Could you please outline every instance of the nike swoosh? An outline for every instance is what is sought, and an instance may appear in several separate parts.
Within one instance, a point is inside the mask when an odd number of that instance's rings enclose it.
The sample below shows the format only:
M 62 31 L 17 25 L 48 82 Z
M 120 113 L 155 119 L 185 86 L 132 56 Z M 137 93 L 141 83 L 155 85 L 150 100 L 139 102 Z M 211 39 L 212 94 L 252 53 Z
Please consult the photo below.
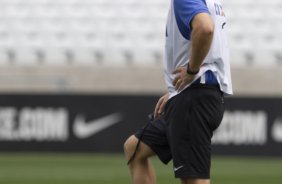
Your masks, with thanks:
M 176 168 L 174 168 L 174 171 L 178 171 L 180 169 L 184 167 L 185 166 L 180 166 Z
M 78 115 L 75 119 L 73 127 L 73 132 L 77 138 L 84 139 L 94 135 L 121 121 L 122 119 L 122 115 L 119 113 L 114 113 L 92 121 L 86 123 L 85 120 L 84 116 L 80 115 Z
M 271 131 L 273 139 L 277 142 L 282 142 L 282 119 L 276 119 L 272 127 L 272 131 Z

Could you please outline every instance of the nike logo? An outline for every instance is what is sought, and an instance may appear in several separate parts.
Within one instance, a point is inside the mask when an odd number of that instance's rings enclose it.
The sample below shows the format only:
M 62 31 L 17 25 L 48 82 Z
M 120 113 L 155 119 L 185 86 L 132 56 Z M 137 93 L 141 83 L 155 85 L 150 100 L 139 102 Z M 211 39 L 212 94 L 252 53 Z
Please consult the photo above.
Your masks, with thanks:
M 181 166 L 174 168 L 174 170 L 175 172 L 184 167 L 182 164 Z
M 277 142 L 282 142 L 282 119 L 276 119 L 272 127 L 272 130 L 271 131 L 273 139 Z
M 100 132 L 121 121 L 122 119 L 122 115 L 119 113 L 114 113 L 103 117 L 89 122 L 85 122 L 85 119 L 83 115 L 78 115 L 75 119 L 73 127 L 73 130 L 74 134 L 77 138 L 84 139 L 94 135 Z

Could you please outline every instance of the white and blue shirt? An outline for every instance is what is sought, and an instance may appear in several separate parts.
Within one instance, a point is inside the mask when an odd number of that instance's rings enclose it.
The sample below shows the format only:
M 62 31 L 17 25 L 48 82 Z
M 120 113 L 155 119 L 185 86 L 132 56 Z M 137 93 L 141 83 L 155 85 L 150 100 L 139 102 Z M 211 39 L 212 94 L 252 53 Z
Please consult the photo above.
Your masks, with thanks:
M 174 76 L 172 73 L 175 69 L 181 66 L 187 66 L 188 63 L 191 57 L 191 34 L 192 30 L 190 26 L 192 20 L 198 13 L 208 13 L 212 17 L 215 26 L 214 35 L 211 47 L 200 69 L 200 72 L 196 75 L 195 80 L 199 79 L 201 76 L 201 82 L 205 84 L 205 78 L 203 77 L 207 71 L 212 71 L 220 87 L 221 91 L 228 95 L 233 94 L 232 89 L 230 68 L 229 55 L 229 51 L 226 34 L 226 20 L 220 0 L 171 0 L 171 6 L 167 21 L 166 34 L 165 57 L 164 65 L 165 75 L 165 81 L 170 94 L 170 98 L 178 94 L 178 93 L 173 84 Z M 190 85 L 189 83 L 186 88 Z

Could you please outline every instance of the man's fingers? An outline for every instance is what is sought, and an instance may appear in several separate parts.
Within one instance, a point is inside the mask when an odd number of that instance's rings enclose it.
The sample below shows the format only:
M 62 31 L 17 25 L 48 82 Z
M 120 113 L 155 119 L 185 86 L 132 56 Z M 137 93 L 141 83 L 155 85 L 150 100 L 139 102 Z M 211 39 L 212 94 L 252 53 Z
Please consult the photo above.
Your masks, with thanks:
M 185 82 L 181 82 L 181 83 L 178 88 L 177 90 L 180 91 L 185 87 L 186 83 Z
M 154 117 L 158 117 L 159 114 L 158 114 L 160 107 L 163 102 L 163 98 L 160 98 L 156 105 L 154 112 Z
M 173 79 L 173 84 L 175 87 L 178 81 L 179 83 L 180 77 L 180 76 L 176 76 L 174 80 Z
M 160 105 L 158 113 L 158 115 L 162 114 L 164 112 L 164 108 L 166 103 L 164 103 L 164 100 Z
M 176 75 L 173 81 L 173 85 L 176 86 L 177 86 L 177 83 L 181 81 L 178 81 L 182 78 L 181 75 L 183 68 L 184 67 L 180 67 L 176 69 L 173 71 L 173 74 L 177 74 Z
M 174 70 L 172 74 L 177 74 L 181 72 L 181 68 L 178 68 Z
M 157 113 L 159 108 L 159 100 L 155 107 L 154 112 L 154 117 L 157 117 Z
M 180 86 L 182 82 L 181 79 L 178 79 L 178 80 L 175 85 L 175 89 L 178 91 Z

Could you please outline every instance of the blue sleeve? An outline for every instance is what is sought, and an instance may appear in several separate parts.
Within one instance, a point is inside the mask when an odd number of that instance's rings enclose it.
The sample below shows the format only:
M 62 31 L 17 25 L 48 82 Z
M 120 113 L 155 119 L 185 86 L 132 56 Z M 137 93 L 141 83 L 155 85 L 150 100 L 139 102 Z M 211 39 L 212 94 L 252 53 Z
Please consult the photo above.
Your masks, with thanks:
M 181 33 L 186 39 L 190 40 L 192 30 L 190 26 L 190 24 L 192 20 L 197 14 L 202 13 L 209 13 L 209 11 L 205 0 L 174 0 L 174 10 L 177 23 L 179 29 Z

